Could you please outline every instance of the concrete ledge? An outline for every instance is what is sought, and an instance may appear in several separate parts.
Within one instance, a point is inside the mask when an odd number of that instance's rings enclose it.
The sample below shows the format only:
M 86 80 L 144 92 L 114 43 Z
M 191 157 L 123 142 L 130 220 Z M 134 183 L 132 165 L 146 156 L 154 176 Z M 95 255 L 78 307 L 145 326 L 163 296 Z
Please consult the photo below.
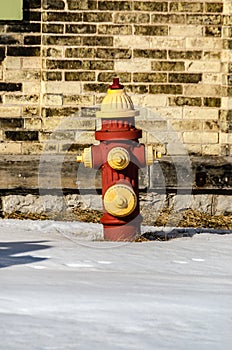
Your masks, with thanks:
M 101 188 L 101 179 L 100 172 L 94 169 L 86 169 L 83 165 L 79 165 L 75 160 L 75 155 L 56 155 L 44 154 L 40 156 L 29 155 L 11 156 L 3 156 L 0 162 L 0 192 L 22 190 L 26 193 L 32 190 L 54 190 L 59 189 L 73 191 L 85 190 L 94 191 Z M 185 157 L 178 156 L 174 157 L 164 157 L 160 160 L 154 163 L 151 167 L 140 170 L 140 190 L 147 190 L 170 191 L 183 190 L 192 190 L 200 193 L 206 191 L 222 191 L 229 194 L 232 190 L 232 157 Z

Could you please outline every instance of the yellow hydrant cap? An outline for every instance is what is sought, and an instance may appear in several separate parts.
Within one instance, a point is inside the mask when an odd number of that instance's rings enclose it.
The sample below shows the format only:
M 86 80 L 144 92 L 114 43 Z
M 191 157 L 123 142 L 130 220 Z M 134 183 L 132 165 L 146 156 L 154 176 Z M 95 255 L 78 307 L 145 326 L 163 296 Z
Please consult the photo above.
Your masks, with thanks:
M 102 118 L 116 118 L 129 117 L 133 117 L 139 114 L 139 111 L 134 109 L 133 103 L 130 97 L 125 92 L 122 85 L 119 84 L 119 82 L 118 78 L 114 78 L 114 83 L 109 88 L 105 97 L 102 102 L 100 111 L 96 113 L 97 117 Z
M 109 164 L 113 169 L 117 170 L 121 170 L 125 168 L 129 165 L 130 161 L 130 156 L 128 152 L 125 148 L 121 147 L 115 147 L 109 151 L 107 158 L 107 160 Z
M 132 188 L 130 186 L 122 184 L 118 184 L 111 186 L 106 192 L 103 201 L 104 202 L 105 210 L 110 214 L 114 216 L 123 217 L 128 215 L 132 213 L 136 207 L 137 203 L 137 200 L 136 195 Z

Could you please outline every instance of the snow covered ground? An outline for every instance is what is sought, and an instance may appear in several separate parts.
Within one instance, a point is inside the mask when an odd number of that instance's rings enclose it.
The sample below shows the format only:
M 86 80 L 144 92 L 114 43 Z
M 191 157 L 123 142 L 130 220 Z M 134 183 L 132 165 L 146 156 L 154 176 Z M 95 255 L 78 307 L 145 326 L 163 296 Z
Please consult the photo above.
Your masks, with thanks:
M 232 342 L 232 234 L 223 235 L 204 233 L 168 241 L 157 241 L 138 243 L 116 243 L 91 240 L 103 238 L 101 225 L 72 222 L 0 220 L 0 348 L 4 350 L 114 350 L 128 349 L 147 350 L 230 350 Z

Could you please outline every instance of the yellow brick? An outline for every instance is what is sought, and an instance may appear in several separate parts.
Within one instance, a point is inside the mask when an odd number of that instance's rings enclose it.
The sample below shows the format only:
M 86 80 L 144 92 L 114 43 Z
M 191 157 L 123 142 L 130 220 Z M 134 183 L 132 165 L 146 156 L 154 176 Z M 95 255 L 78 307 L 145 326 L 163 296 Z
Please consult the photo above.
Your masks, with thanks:
M 224 4 L 223 9 L 223 13 L 229 15 L 231 15 L 232 13 L 232 4 L 231 0 L 224 0 L 223 2 Z
M 0 130 L 0 141 L 4 140 L 3 139 L 3 132 L 4 131 Z
M 159 106 L 162 107 L 166 107 L 168 102 L 168 97 L 164 95 L 146 95 L 143 100 L 143 105 L 146 106 L 151 107 L 155 107 Z
M 185 146 L 185 147 L 189 154 L 194 154 L 201 155 L 202 149 L 201 145 L 199 144 L 190 144 L 186 143 Z
M 28 81 L 26 82 L 31 81 L 40 80 L 41 73 L 40 70 L 6 70 L 4 76 L 5 80 L 11 82 Z
M 184 86 L 184 95 L 187 96 L 204 96 L 208 97 L 208 96 L 212 97 L 216 97 L 221 96 L 222 90 L 222 89 L 221 85 L 200 84 L 189 84 Z
M 221 146 L 219 144 L 215 144 L 211 145 L 212 144 L 208 144 L 206 145 L 202 145 L 202 155 L 220 155 L 221 153 Z
M 190 120 L 195 119 L 208 120 L 214 119 L 215 121 L 218 117 L 218 110 L 214 108 L 198 108 L 188 107 L 184 107 L 183 112 L 183 119 L 187 119 Z
M 205 38 L 186 38 L 186 49 L 189 50 L 221 50 L 223 42 L 222 42 L 221 38 L 215 38 L 207 37 Z
M 92 131 L 77 131 L 75 137 L 75 139 L 76 143 L 81 144 L 92 144 L 95 140 L 95 133 Z
M 23 82 L 23 93 L 28 94 L 39 94 L 41 91 L 41 85 L 40 81 L 35 81 L 37 82 Z
M 10 143 L 0 143 L 0 154 L 21 154 L 21 143 L 14 143 L 8 142 Z
M 12 118 L 16 117 L 20 117 L 21 115 L 21 107 L 4 106 L 0 106 L 0 117 L 12 117 Z
M 22 154 L 28 154 L 26 155 L 33 154 L 40 154 L 44 152 L 45 145 L 41 143 L 22 143 Z
M 31 118 L 27 119 L 24 120 L 25 129 L 30 130 L 40 130 L 42 126 L 42 121 L 38 118 L 29 119 Z
M 41 63 L 42 65 L 41 58 L 39 57 L 27 57 L 22 59 L 22 65 L 23 69 L 32 69 L 41 68 Z
M 46 106 L 61 106 L 63 103 L 63 99 L 62 95 L 50 94 L 48 94 L 43 96 L 43 101 Z
M 169 28 L 169 36 L 177 37 L 181 36 L 186 37 L 198 37 L 203 35 L 203 27 L 201 26 L 193 26 L 189 25 L 185 26 L 177 25 L 171 25 Z
M 133 35 L 135 36 L 114 36 L 114 47 L 117 48 L 129 48 L 146 49 L 150 48 L 150 37 L 143 36 L 139 36 Z
M 151 37 L 151 48 L 154 49 L 172 49 L 176 50 L 180 49 L 184 50 L 185 48 L 185 37 L 181 37 L 177 39 L 173 38 L 163 37 Z
M 199 144 L 213 144 L 218 143 L 218 133 L 216 132 L 197 132 L 187 131 L 183 133 L 183 139 L 185 143 L 189 143 L 194 144 L 194 143 Z
M 132 60 L 117 60 L 115 63 L 115 71 L 122 72 L 120 71 L 127 72 L 147 72 L 151 71 L 151 64 L 150 60 L 146 59 L 136 59 Z
M 152 110 L 154 114 L 154 118 L 160 117 L 165 119 L 181 119 L 182 117 L 182 107 L 155 107 L 157 108 L 152 108 Z
M 6 57 L 5 61 L 4 61 L 6 69 L 12 70 L 16 70 L 21 69 L 21 65 L 22 59 L 19 57 L 7 56 L 9 57 Z
M 201 73 L 208 72 L 220 72 L 221 70 L 221 62 L 209 61 L 187 61 L 186 63 L 185 61 L 186 71 L 191 72 L 197 72 Z
M 231 111 L 232 107 L 232 97 L 222 97 L 221 100 L 221 108 L 224 109 L 230 109 Z
M 61 82 L 51 81 L 46 83 L 45 83 L 43 87 L 43 91 L 46 93 L 65 94 L 80 94 L 81 92 L 81 83 L 79 82 Z
M 202 80 L 204 85 L 205 84 L 212 84 L 217 85 L 222 84 L 222 81 L 223 77 L 221 73 L 210 73 L 204 72 L 203 75 Z
M 223 144 L 232 144 L 232 133 L 222 133 L 218 134 L 220 135 L 220 143 Z

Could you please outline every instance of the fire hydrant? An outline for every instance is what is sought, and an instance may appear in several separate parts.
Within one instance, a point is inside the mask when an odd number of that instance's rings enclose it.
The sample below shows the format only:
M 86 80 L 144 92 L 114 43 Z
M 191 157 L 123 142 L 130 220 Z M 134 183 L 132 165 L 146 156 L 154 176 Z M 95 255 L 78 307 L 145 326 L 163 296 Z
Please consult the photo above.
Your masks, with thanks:
M 139 110 L 135 110 L 131 98 L 125 93 L 123 85 L 120 84 L 118 78 L 114 78 L 113 83 L 109 88 L 106 96 L 103 100 L 100 111 L 96 113 L 101 122 L 101 129 L 95 132 L 95 137 L 100 143 L 84 149 L 83 154 L 77 157 L 77 162 L 83 162 L 86 167 L 100 169 L 102 176 L 102 187 L 103 215 L 101 219 L 104 230 L 104 239 L 114 241 L 129 241 L 134 240 L 136 236 L 140 234 L 142 218 L 139 206 L 139 191 L 138 170 L 153 163 L 154 159 L 160 157 L 160 153 L 154 151 L 152 145 L 148 145 L 140 144 L 138 139 L 142 137 L 142 130 L 135 128 L 135 116 L 139 114 Z

